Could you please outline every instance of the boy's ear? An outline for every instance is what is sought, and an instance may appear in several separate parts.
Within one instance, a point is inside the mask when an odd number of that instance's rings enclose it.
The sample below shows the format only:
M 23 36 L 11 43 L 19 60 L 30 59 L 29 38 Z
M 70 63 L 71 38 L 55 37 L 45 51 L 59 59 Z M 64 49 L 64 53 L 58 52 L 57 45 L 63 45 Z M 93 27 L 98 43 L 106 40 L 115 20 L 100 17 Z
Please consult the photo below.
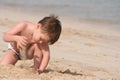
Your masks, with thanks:
M 42 27 L 42 25 L 41 24 L 37 24 L 37 29 Z

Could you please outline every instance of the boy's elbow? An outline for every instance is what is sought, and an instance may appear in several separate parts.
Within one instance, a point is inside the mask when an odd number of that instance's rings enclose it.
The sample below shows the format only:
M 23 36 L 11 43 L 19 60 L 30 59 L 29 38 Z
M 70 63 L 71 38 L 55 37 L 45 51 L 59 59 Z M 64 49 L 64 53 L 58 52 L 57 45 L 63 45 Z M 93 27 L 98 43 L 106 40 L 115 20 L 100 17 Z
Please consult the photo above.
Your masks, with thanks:
M 4 41 L 6 41 L 6 38 L 5 33 L 2 38 L 3 38 Z
M 4 33 L 3 38 L 3 40 L 7 42 L 7 37 L 6 33 Z

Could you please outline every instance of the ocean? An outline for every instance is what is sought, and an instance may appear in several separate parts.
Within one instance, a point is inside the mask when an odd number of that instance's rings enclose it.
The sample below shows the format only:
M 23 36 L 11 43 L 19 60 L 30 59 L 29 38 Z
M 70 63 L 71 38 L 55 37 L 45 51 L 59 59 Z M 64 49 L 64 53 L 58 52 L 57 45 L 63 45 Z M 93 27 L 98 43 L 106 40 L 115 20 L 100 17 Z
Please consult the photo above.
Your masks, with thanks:
M 80 18 L 84 19 L 93 20 L 99 20 L 103 21 L 101 20 L 107 21 L 120 22 L 120 0 L 0 0 L 0 5 L 3 6 L 17 7 L 18 8 L 21 10 L 28 10 L 34 12 L 41 13 L 39 12 L 51 13 L 55 14 L 68 16 Z

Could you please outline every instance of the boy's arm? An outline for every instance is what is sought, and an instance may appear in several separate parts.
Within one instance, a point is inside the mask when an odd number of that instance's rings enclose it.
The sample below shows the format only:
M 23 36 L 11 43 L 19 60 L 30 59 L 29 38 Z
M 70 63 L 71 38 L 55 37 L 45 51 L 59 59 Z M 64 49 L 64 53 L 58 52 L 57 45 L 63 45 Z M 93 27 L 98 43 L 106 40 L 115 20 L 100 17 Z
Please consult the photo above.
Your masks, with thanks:
M 42 44 L 41 46 L 41 50 L 43 54 L 43 57 L 41 63 L 39 67 L 39 71 L 40 73 L 44 71 L 48 64 L 50 57 L 50 52 L 48 44 Z
M 4 33 L 3 38 L 4 41 L 9 42 L 16 41 L 17 37 L 17 36 L 23 29 L 25 25 L 25 23 L 21 22 L 23 23 L 20 23 L 15 26 L 6 32 Z
M 26 42 L 27 38 L 23 36 L 19 36 L 19 33 L 25 28 L 26 24 L 25 22 L 22 22 L 18 24 L 6 32 L 5 32 L 3 36 L 3 40 L 7 42 L 17 42 L 17 48 L 19 48 L 27 44 L 27 40 Z

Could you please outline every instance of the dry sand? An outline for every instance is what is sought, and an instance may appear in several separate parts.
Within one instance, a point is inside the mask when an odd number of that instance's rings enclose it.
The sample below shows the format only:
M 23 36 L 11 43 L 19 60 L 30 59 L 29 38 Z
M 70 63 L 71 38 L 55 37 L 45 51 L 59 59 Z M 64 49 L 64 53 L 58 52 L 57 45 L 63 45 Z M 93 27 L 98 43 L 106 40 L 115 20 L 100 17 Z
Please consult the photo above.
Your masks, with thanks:
M 15 66 L 10 65 L 6 66 L 0 66 L 0 80 L 120 80 L 120 32 L 114 29 L 105 26 L 115 26 L 115 24 L 100 24 L 92 22 L 83 21 L 69 17 L 61 16 L 62 26 L 63 24 L 63 29 L 62 34 L 59 41 L 54 45 L 50 46 L 51 52 L 51 57 L 50 62 L 45 72 L 39 75 L 35 75 L 32 71 L 31 67 L 33 64 L 32 60 L 20 61 L 19 60 Z M 0 42 L 0 46 L 1 44 L 0 51 L 0 56 L 2 57 L 5 53 L 7 49 L 7 43 L 5 43 L 2 39 L 3 33 L 9 29 L 9 28 L 13 26 L 18 22 L 26 20 L 33 22 L 38 22 L 36 21 L 49 14 L 44 14 L 38 15 L 37 13 L 31 14 L 33 13 L 28 14 L 26 13 L 20 12 L 16 10 L 15 11 L 11 9 L 10 11 L 6 10 L 0 10 L 0 37 L 1 35 Z

